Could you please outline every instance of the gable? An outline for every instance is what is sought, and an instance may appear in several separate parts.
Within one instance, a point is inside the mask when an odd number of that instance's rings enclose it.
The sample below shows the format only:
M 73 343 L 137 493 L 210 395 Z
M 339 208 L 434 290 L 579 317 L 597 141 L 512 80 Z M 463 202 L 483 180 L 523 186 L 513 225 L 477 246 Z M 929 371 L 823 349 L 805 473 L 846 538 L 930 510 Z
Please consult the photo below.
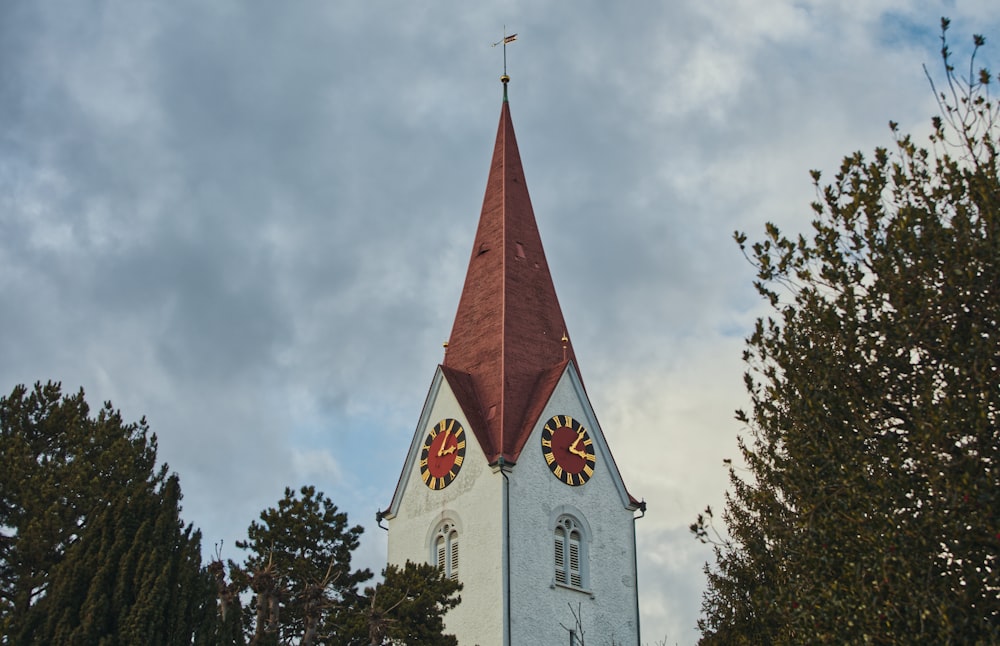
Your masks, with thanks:
M 570 415 L 585 427 L 593 442 L 595 455 L 599 465 L 598 469 L 604 470 L 623 507 L 632 510 L 639 509 L 642 504 L 629 493 L 614 458 L 604 432 L 598 420 L 574 365 L 570 362 L 562 371 L 557 382 L 541 408 L 530 432 L 526 434 L 521 449 L 521 466 L 528 460 L 538 463 L 542 461 L 540 442 L 543 428 L 550 418 L 557 415 Z M 546 479 L 547 484 L 552 484 L 557 491 L 566 486 L 550 475 Z M 589 484 L 581 485 L 581 489 L 587 487 Z
M 496 464 L 496 446 L 482 418 L 473 383 L 462 373 L 438 365 L 409 448 L 390 506 L 382 515 L 387 518 L 395 516 L 404 491 L 415 473 L 426 432 L 439 417 L 453 417 L 461 422 L 469 438 L 469 450 L 465 458 L 453 495 L 464 489 L 481 467 Z M 573 362 L 568 361 L 538 376 L 533 398 L 526 410 L 526 418 L 521 425 L 518 440 L 512 452 L 515 459 L 508 462 L 517 472 L 516 463 L 529 441 L 537 443 L 542 428 L 550 417 L 557 414 L 570 414 L 581 421 L 593 438 L 597 455 L 610 477 L 624 507 L 637 510 L 642 504 L 628 492 L 607 441 Z M 469 461 L 479 462 L 474 467 Z
M 380 512 L 384 518 L 391 519 L 398 513 L 401 501 L 411 487 L 416 489 L 420 496 L 429 496 L 440 503 L 451 502 L 474 485 L 488 467 L 486 456 L 474 432 L 472 421 L 468 418 L 459 402 L 460 393 L 456 393 L 445 377 L 441 365 L 436 370 L 410 444 L 392 500 L 387 510 Z M 464 460 L 455 480 L 439 491 L 430 491 L 420 479 L 418 466 L 425 439 L 430 429 L 443 419 L 456 419 L 465 431 L 466 441 Z

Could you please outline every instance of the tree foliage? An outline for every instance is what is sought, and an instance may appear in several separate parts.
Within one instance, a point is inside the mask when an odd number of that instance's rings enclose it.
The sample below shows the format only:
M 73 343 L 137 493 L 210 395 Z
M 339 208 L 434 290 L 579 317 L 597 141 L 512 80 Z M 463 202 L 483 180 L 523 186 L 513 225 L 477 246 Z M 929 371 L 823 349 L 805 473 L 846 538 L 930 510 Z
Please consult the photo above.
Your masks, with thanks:
M 774 312 L 757 323 L 744 352 L 752 411 L 736 415 L 749 429 L 739 445 L 746 470 L 730 468 L 731 487 L 723 516 L 728 537 L 712 536 L 711 509 L 691 527 L 700 538 L 716 544 L 699 626 L 706 644 L 876 643 L 978 644 L 1000 642 L 1000 304 L 1000 160 L 998 156 L 998 106 L 989 96 L 990 73 L 976 68 L 975 56 L 985 39 L 976 35 L 967 76 L 956 71 L 945 37 L 948 23 L 942 20 L 942 51 L 946 84 L 936 95 L 940 108 L 928 149 L 919 147 L 891 123 L 895 147 L 846 157 L 832 183 L 821 187 L 819 172 L 812 173 L 818 192 L 811 236 L 788 237 L 768 223 L 764 239 L 745 250 L 757 268 L 756 288 Z M 747 236 L 736 234 L 742 249 Z
M 347 516 L 315 488 L 287 489 L 277 506 L 263 511 L 237 546 L 248 553 L 243 563 L 224 565 L 219 557 L 204 570 L 200 565 L 200 533 L 179 519 L 181 492 L 178 477 L 156 463 L 157 443 L 145 420 L 127 424 L 109 402 L 93 417 L 82 392 L 64 396 L 58 383 L 15 388 L 9 397 L 0 398 L 0 644 L 121 645 L 129 644 L 264 645 L 293 644 L 454 644 L 454 638 L 443 634 L 443 614 L 459 602 L 456 592 L 461 586 L 429 564 L 386 568 L 383 582 L 361 594 L 356 587 L 372 577 L 368 570 L 351 570 L 351 558 L 363 529 L 349 526 Z
M 127 424 L 109 402 L 93 417 L 82 393 L 63 396 L 60 384 L 52 382 L 29 389 L 19 386 L 0 401 L 0 611 L 1 643 L 78 644 L 191 644 L 207 639 L 214 618 L 210 582 L 200 568 L 200 534 L 179 520 L 181 492 L 177 476 L 168 474 L 166 465 L 156 468 L 156 441 L 144 420 Z
M 250 645 L 329 643 L 336 631 L 332 621 L 336 614 L 353 605 L 358 596 L 357 585 L 371 578 L 370 570 L 351 571 L 351 557 L 363 531 L 361 526 L 349 527 L 346 513 L 340 512 L 330 499 L 310 486 L 300 488 L 301 497 L 288 487 L 277 506 L 261 511 L 260 522 L 250 523 L 247 541 L 238 541 L 236 546 L 249 552 L 243 564 L 229 563 L 232 582 L 230 590 L 249 590 L 253 593 L 243 620 Z
M 409 646 L 457 646 L 455 635 L 445 634 L 443 618 L 446 612 L 459 604 L 462 584 L 446 576 L 435 564 L 417 564 L 407 561 L 403 567 L 389 565 L 383 571 L 383 581 L 376 586 L 365 589 L 365 593 L 342 623 L 342 644 L 350 646 L 389 646 L 395 644 L 405 644 Z
M 460 602 L 460 583 L 449 579 L 434 565 L 407 563 L 402 567 L 390 565 L 383 571 L 383 581 L 359 593 L 357 586 L 372 577 L 370 570 L 351 570 L 351 554 L 357 548 L 363 527 L 350 527 L 346 516 L 324 494 L 308 486 L 297 491 L 287 488 L 277 507 L 267 508 L 248 529 L 248 540 L 236 542 L 239 548 L 249 551 L 242 565 L 230 560 L 225 567 L 219 558 L 208 567 L 215 581 L 223 627 L 232 626 L 242 615 L 243 635 L 220 631 L 219 644 L 284 645 L 334 644 L 340 646 L 379 646 L 393 644 L 444 646 L 456 644 L 454 636 L 444 634 L 443 616 Z M 240 594 L 250 592 L 247 608 L 241 608 Z

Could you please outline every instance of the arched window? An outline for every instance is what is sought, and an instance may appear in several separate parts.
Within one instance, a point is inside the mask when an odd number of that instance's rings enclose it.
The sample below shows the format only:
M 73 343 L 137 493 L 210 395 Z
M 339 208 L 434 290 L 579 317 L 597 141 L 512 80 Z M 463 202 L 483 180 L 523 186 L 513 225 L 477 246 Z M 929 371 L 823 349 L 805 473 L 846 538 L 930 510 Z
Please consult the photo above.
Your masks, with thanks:
M 586 577 L 586 557 L 585 550 L 586 546 L 580 524 L 572 516 L 564 515 L 558 519 L 554 532 L 554 549 L 555 583 L 562 585 L 579 589 L 585 589 L 587 584 Z
M 438 567 L 444 572 L 446 577 L 457 581 L 458 577 L 459 555 L 459 547 L 458 532 L 454 524 L 450 521 L 445 521 L 438 527 L 433 540 L 433 556 Z

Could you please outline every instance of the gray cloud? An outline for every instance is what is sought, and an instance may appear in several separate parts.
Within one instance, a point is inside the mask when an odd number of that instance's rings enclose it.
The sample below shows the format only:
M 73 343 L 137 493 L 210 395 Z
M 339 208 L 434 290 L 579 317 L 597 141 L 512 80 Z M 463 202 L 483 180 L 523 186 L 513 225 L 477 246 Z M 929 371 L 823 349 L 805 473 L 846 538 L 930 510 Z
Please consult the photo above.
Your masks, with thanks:
M 483 193 L 499 108 L 501 52 L 488 46 L 507 29 L 520 35 L 508 52 L 512 111 L 536 216 L 591 398 L 631 491 L 651 503 L 639 528 L 644 639 L 692 644 L 706 550 L 685 529 L 705 503 L 719 505 L 726 483 L 720 460 L 735 455 L 734 407 L 742 406 L 740 340 L 762 308 L 749 283 L 752 272 L 729 237 L 735 228 L 756 234 L 767 219 L 793 231 L 806 228 L 812 196 L 808 168 L 835 169 L 844 153 L 889 144 L 888 119 L 921 133 L 935 108 L 919 65 L 936 63 L 938 15 L 951 13 L 956 44 L 975 31 L 996 39 L 999 23 L 990 3 L 818 2 L 767 6 L 722 2 L 614 6 L 601 3 L 391 6 L 375 3 L 11 2 L 0 4 L 0 329 L 0 385 L 54 379 L 85 388 L 92 403 L 109 398 L 133 419 L 146 414 L 161 440 L 161 456 L 182 476 L 186 517 L 204 529 L 206 547 L 222 539 L 229 547 L 259 510 L 279 499 L 283 486 L 314 482 L 368 529 L 358 559 L 376 571 L 384 559 L 384 537 L 371 515 L 387 503 L 457 304 Z

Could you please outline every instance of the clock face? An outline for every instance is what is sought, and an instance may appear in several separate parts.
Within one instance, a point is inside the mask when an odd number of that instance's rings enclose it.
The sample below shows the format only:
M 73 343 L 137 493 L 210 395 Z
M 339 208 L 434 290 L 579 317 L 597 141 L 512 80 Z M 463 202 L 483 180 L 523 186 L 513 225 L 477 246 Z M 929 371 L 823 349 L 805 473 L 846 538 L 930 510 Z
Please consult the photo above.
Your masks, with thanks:
M 584 485 L 593 475 L 596 459 L 593 443 L 586 430 L 579 422 L 568 416 L 558 414 L 547 422 L 542 431 L 541 441 L 543 456 L 552 473 L 563 482 L 572 486 Z
M 420 455 L 420 474 L 425 485 L 434 490 L 439 490 L 449 485 L 459 473 L 463 462 L 466 448 L 466 439 L 463 427 L 457 420 L 449 418 L 437 423 L 425 438 Z

